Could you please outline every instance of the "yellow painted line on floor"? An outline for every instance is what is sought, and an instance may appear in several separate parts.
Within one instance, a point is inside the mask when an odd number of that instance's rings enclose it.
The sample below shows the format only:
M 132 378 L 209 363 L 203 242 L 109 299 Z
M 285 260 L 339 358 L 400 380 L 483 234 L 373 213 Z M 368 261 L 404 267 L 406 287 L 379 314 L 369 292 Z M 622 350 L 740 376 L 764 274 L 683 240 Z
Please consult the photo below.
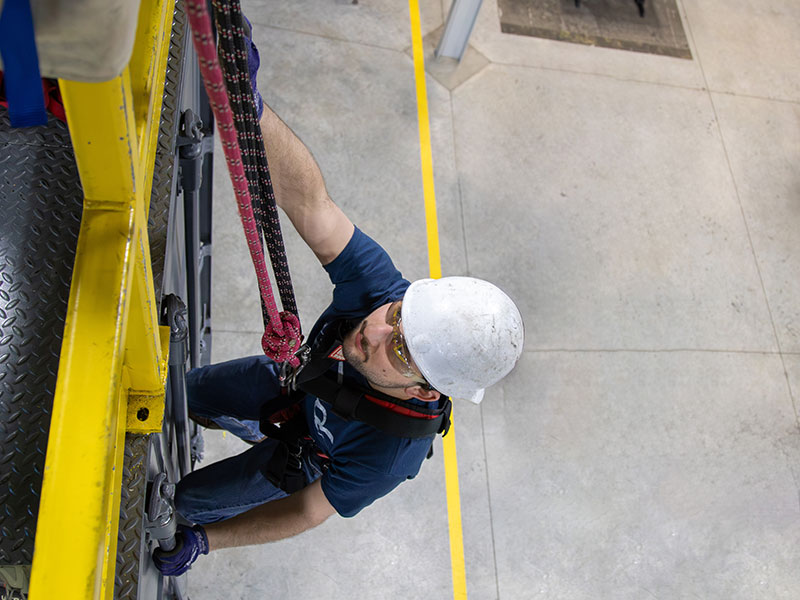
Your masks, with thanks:
M 418 0 L 409 0 L 413 57 L 418 113 L 420 148 L 429 260 L 430 277 L 436 279 L 441 278 L 441 269 L 432 157 L 423 47 Z M 457 460 L 455 427 L 454 422 L 449 432 L 443 439 L 444 459 L 453 588 L 454 600 L 466 600 L 467 595 Z

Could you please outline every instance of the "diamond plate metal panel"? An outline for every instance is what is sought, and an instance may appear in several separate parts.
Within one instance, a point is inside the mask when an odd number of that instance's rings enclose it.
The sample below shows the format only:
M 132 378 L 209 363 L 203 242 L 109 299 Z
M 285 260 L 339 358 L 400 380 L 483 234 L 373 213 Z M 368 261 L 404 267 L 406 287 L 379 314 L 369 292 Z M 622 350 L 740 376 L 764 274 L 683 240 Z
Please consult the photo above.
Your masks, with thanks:
M 0 506 L 0 564 L 31 564 L 54 390 L 82 209 L 83 195 L 67 127 L 51 116 L 47 126 L 25 129 L 11 129 L 6 110 L 0 108 L 0 227 Z
M 138 597 L 140 566 L 143 544 L 142 536 L 144 519 L 148 456 L 151 436 L 127 434 L 126 438 L 120 513 L 115 584 L 115 600 L 134 599 Z
M 185 49 L 186 19 L 183 1 L 177 1 L 175 7 L 173 25 L 167 62 L 167 68 L 154 170 L 154 175 L 148 222 L 148 231 L 156 296 L 160 302 L 166 250 L 170 204 L 176 188 L 175 167 L 176 139 L 180 117 L 181 78 Z

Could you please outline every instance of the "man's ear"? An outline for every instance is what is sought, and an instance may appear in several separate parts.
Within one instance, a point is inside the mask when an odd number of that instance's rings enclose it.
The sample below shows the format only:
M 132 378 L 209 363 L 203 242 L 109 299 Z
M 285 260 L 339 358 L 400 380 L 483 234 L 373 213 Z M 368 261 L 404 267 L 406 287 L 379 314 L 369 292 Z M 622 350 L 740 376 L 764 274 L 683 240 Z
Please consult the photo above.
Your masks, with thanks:
M 427 402 L 433 402 L 439 400 L 441 395 L 438 391 L 424 387 L 420 385 L 416 385 L 405 388 L 405 392 L 412 397 Z

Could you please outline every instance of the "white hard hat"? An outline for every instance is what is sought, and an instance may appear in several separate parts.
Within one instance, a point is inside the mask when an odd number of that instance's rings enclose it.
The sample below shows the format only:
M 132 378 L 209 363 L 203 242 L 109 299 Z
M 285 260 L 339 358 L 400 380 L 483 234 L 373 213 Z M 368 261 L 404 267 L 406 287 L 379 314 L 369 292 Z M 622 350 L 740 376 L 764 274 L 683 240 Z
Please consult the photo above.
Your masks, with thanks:
M 522 352 L 524 335 L 521 315 L 513 301 L 501 290 L 489 282 L 469 277 L 448 277 L 440 279 L 426 279 L 415 281 L 407 290 L 403 299 L 401 314 L 404 336 L 411 356 L 425 378 L 436 390 L 453 398 L 467 399 L 477 404 L 482 400 L 485 388 L 497 382 L 511 371 Z

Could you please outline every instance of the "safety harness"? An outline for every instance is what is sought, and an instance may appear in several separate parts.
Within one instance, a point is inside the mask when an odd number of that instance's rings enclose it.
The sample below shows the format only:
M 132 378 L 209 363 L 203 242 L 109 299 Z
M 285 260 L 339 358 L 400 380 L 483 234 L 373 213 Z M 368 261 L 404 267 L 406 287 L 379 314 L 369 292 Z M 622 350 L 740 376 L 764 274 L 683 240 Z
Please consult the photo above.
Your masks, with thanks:
M 343 373 L 342 338 L 355 324 L 349 321 L 335 321 L 326 327 L 312 347 L 299 344 L 302 338 L 266 156 L 248 72 L 249 28 L 242 15 L 239 0 L 213 0 L 214 18 L 220 41 L 216 44 L 206 0 L 187 0 L 187 10 L 203 80 L 217 124 L 259 286 L 265 330 L 261 345 L 266 355 L 282 364 L 283 395 L 264 404 L 260 421 L 261 432 L 281 443 L 262 472 L 271 482 L 290 494 L 304 486 L 303 461 L 312 457 L 325 470 L 331 459 L 319 451 L 309 434 L 301 403 L 308 393 L 330 404 L 334 413 L 345 420 L 363 422 L 389 435 L 408 438 L 422 438 L 449 431 L 451 403 L 445 396 L 435 408 L 426 408 L 412 402 L 395 398 L 345 379 Z M 266 240 L 283 308 L 280 314 L 273 296 L 264 254 Z
M 303 486 L 302 459 L 311 457 L 326 470 L 331 460 L 319 450 L 308 432 L 306 417 L 301 410 L 301 402 L 310 394 L 328 403 L 336 415 L 347 421 L 359 421 L 389 435 L 407 438 L 423 438 L 438 434 L 446 435 L 450 428 L 451 400 L 444 396 L 432 407 L 421 406 L 414 402 L 393 397 L 343 377 L 344 356 L 342 350 L 342 340 L 355 324 L 349 319 L 329 323 L 319 335 L 313 346 L 303 345 L 298 353 L 302 364 L 284 375 L 285 392 L 282 397 L 267 403 L 262 409 L 260 424 L 262 433 L 281 442 L 282 447 L 264 469 L 265 477 L 289 494 Z

